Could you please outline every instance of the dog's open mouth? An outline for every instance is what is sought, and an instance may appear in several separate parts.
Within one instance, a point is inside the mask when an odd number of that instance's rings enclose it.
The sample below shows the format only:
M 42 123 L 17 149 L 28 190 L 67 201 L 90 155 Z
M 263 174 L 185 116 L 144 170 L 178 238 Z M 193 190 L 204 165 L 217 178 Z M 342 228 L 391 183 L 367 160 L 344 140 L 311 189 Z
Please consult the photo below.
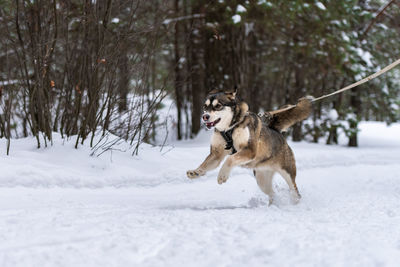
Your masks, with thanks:
M 207 128 L 210 129 L 215 126 L 218 122 L 220 122 L 221 119 L 219 117 L 218 119 L 212 122 L 207 122 L 205 123 Z

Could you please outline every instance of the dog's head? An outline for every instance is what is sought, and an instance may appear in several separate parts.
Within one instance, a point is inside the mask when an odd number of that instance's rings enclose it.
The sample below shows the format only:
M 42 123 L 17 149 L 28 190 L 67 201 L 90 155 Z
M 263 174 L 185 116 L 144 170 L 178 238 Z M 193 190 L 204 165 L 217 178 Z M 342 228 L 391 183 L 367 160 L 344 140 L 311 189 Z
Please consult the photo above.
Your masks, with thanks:
M 214 90 L 208 94 L 204 103 L 204 112 L 202 118 L 204 123 L 208 129 L 215 128 L 220 131 L 224 131 L 229 128 L 230 125 L 234 116 L 234 111 L 238 101 L 236 97 L 237 89 L 235 88 L 234 90 L 230 90 L 222 92 Z

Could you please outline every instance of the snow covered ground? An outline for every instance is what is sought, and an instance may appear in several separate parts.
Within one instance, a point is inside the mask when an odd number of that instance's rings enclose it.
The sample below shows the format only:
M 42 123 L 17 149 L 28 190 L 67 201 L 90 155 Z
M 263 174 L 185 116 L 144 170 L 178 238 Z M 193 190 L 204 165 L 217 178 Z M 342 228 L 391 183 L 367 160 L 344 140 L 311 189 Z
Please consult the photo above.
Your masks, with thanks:
M 74 140 L 66 141 L 56 136 L 54 147 L 37 150 L 32 139 L 13 140 L 10 156 L 4 156 L 5 140 L 0 140 L 0 244 L 0 266 L 243 266 L 400 266 L 400 124 L 389 126 L 372 122 L 361 124 L 360 148 L 301 143 L 291 144 L 297 158 L 298 168 L 297 184 L 303 197 L 298 205 L 290 204 L 287 186 L 278 175 L 275 180 L 276 204 L 267 207 L 267 197 L 262 194 L 249 170 L 236 168 L 226 184 L 218 185 L 216 180 L 217 170 L 194 182 L 185 177 L 186 170 L 195 168 L 207 154 L 209 133 L 202 133 L 197 140 L 177 143 L 163 149 L 144 145 L 138 157 L 132 157 L 129 152 L 110 151 L 99 157 L 90 157 L 90 148 L 73 149 Z

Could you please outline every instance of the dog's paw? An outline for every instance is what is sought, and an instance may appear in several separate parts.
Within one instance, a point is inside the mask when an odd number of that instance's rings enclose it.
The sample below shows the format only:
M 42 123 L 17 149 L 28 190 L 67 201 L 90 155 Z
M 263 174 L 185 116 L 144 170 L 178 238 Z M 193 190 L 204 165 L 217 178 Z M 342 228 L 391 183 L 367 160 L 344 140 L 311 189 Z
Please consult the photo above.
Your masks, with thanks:
M 203 174 L 198 170 L 188 170 L 187 173 L 186 172 L 188 178 L 193 179 L 200 177 Z
M 218 180 L 218 184 L 220 184 L 224 183 L 228 180 L 228 176 L 227 175 L 219 174 L 218 177 L 217 182 Z

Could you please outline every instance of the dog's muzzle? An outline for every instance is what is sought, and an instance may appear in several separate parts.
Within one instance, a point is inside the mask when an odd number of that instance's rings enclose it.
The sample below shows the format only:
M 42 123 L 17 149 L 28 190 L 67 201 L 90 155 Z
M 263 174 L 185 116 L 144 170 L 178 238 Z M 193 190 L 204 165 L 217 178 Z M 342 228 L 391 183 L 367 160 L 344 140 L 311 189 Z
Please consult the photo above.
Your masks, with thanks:
M 205 124 L 208 129 L 210 129 L 215 126 L 218 122 L 220 122 L 221 119 L 219 117 L 218 119 L 212 122 L 206 122 L 205 120 Z

